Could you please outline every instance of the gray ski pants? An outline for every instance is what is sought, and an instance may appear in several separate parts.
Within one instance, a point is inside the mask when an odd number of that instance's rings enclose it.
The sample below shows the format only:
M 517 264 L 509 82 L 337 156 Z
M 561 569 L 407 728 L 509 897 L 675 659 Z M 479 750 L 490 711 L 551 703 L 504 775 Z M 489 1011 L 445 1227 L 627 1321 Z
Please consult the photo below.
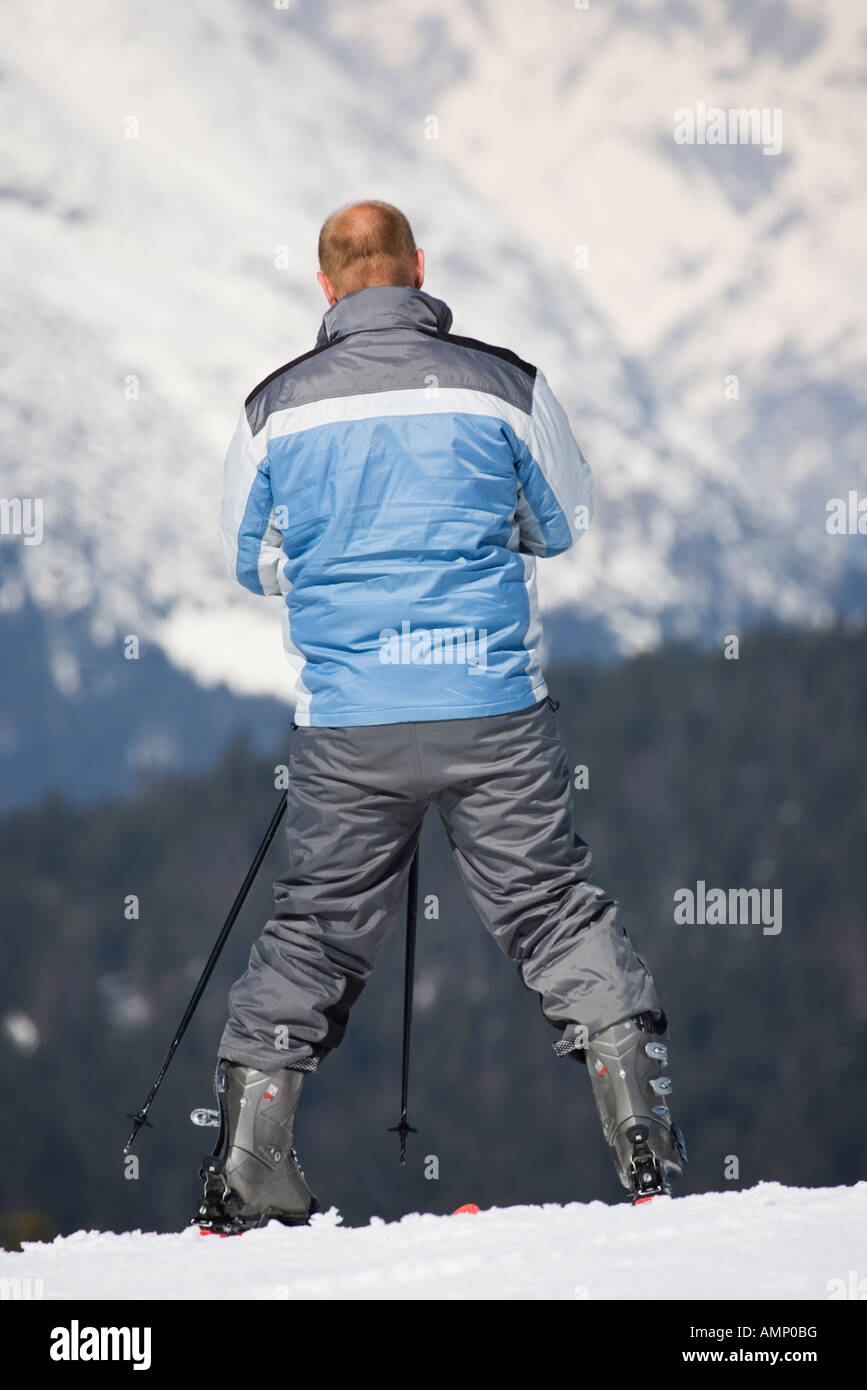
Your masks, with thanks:
M 251 952 L 248 968 L 230 991 L 228 1021 L 219 1046 L 219 1057 L 266 1071 L 277 1067 L 310 1070 L 342 1040 L 349 1013 L 393 928 L 402 921 L 407 874 L 427 806 L 437 806 L 467 891 L 494 940 L 517 966 L 524 984 L 539 994 L 544 1015 L 556 1026 L 585 1025 L 591 1033 L 642 1011 L 661 1011 L 654 984 L 617 917 L 617 903 L 589 881 L 591 851 L 573 830 L 570 775 L 551 703 L 545 699 L 529 709 L 494 716 L 356 727 L 304 727 L 295 732 L 290 751 L 287 819 L 288 867 L 275 884 L 275 912 Z

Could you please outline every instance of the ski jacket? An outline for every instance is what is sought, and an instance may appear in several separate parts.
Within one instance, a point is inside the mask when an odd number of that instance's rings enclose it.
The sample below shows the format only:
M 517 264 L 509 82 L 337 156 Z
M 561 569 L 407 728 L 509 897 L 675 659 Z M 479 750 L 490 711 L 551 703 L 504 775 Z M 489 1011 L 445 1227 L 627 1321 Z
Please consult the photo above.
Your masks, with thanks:
M 348 726 L 493 715 L 532 706 L 547 694 L 539 657 L 541 634 L 536 591 L 535 557 L 561 554 L 582 534 L 592 515 L 591 471 L 542 372 L 510 351 L 452 333 L 448 305 L 420 290 L 382 285 L 341 298 L 325 315 L 314 349 L 275 371 L 248 395 L 226 458 L 221 526 L 226 562 L 240 583 L 255 594 L 283 596 L 284 643 L 295 677 L 295 722 L 302 726 Z

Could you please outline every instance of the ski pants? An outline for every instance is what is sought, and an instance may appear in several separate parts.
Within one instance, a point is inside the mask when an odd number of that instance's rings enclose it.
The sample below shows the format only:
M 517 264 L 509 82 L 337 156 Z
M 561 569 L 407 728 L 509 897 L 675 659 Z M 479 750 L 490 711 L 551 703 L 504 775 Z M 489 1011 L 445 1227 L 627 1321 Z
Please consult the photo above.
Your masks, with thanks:
M 288 866 L 275 885 L 275 911 L 251 952 L 248 968 L 229 993 L 229 1019 L 220 1042 L 219 1057 L 266 1071 L 282 1068 L 312 1070 L 342 1040 L 349 1013 L 393 928 L 402 921 L 408 872 L 427 807 L 436 805 L 468 894 L 492 937 L 516 966 L 524 984 L 539 995 L 543 1012 L 555 1027 L 586 1026 L 589 1034 L 643 1011 L 661 1012 L 653 981 L 617 918 L 617 903 L 590 882 L 591 851 L 573 830 L 570 773 L 549 698 L 527 709 L 493 716 L 368 726 L 299 728 L 291 740 L 287 816 Z

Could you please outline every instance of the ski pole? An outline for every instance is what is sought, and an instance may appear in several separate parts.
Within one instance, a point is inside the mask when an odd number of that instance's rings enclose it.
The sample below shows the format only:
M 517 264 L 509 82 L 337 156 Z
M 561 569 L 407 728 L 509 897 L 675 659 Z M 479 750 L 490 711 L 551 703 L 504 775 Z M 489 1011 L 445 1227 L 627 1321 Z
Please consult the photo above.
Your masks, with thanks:
M 407 1115 L 411 1033 L 414 985 L 419 850 L 417 845 L 410 865 L 407 903 L 405 960 L 401 1094 L 401 1113 L 399 1125 L 390 1128 L 389 1132 L 397 1132 L 400 1137 L 400 1163 L 405 1166 L 407 1135 L 418 1131 L 408 1124 Z
M 152 1127 L 146 1116 L 166 1074 L 170 1064 L 196 1009 L 220 955 L 286 811 L 288 793 L 284 791 L 261 843 L 243 881 L 195 988 L 157 1076 L 144 1104 L 138 1112 L 127 1116 L 135 1122 L 124 1149 L 125 1154 L 130 1151 L 142 1126 Z

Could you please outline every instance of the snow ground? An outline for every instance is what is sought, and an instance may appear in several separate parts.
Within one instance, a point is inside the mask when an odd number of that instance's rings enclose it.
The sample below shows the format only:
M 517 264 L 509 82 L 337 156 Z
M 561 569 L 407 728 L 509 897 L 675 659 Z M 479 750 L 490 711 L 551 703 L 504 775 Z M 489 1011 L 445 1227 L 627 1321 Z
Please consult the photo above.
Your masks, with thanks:
M 636 1208 L 601 1203 L 515 1207 L 457 1216 L 413 1214 L 389 1225 L 375 1217 L 367 1227 L 344 1229 L 335 1210 L 315 1217 L 310 1228 L 290 1230 L 276 1224 L 236 1239 L 203 1238 L 193 1227 L 177 1234 L 79 1232 L 48 1244 L 30 1243 L 20 1253 L 0 1252 L 0 1279 L 42 1280 L 38 1290 L 44 1299 L 419 1300 L 825 1299 L 867 1295 L 867 1181 L 850 1188 L 794 1189 L 767 1182 L 745 1191 L 659 1199 Z

